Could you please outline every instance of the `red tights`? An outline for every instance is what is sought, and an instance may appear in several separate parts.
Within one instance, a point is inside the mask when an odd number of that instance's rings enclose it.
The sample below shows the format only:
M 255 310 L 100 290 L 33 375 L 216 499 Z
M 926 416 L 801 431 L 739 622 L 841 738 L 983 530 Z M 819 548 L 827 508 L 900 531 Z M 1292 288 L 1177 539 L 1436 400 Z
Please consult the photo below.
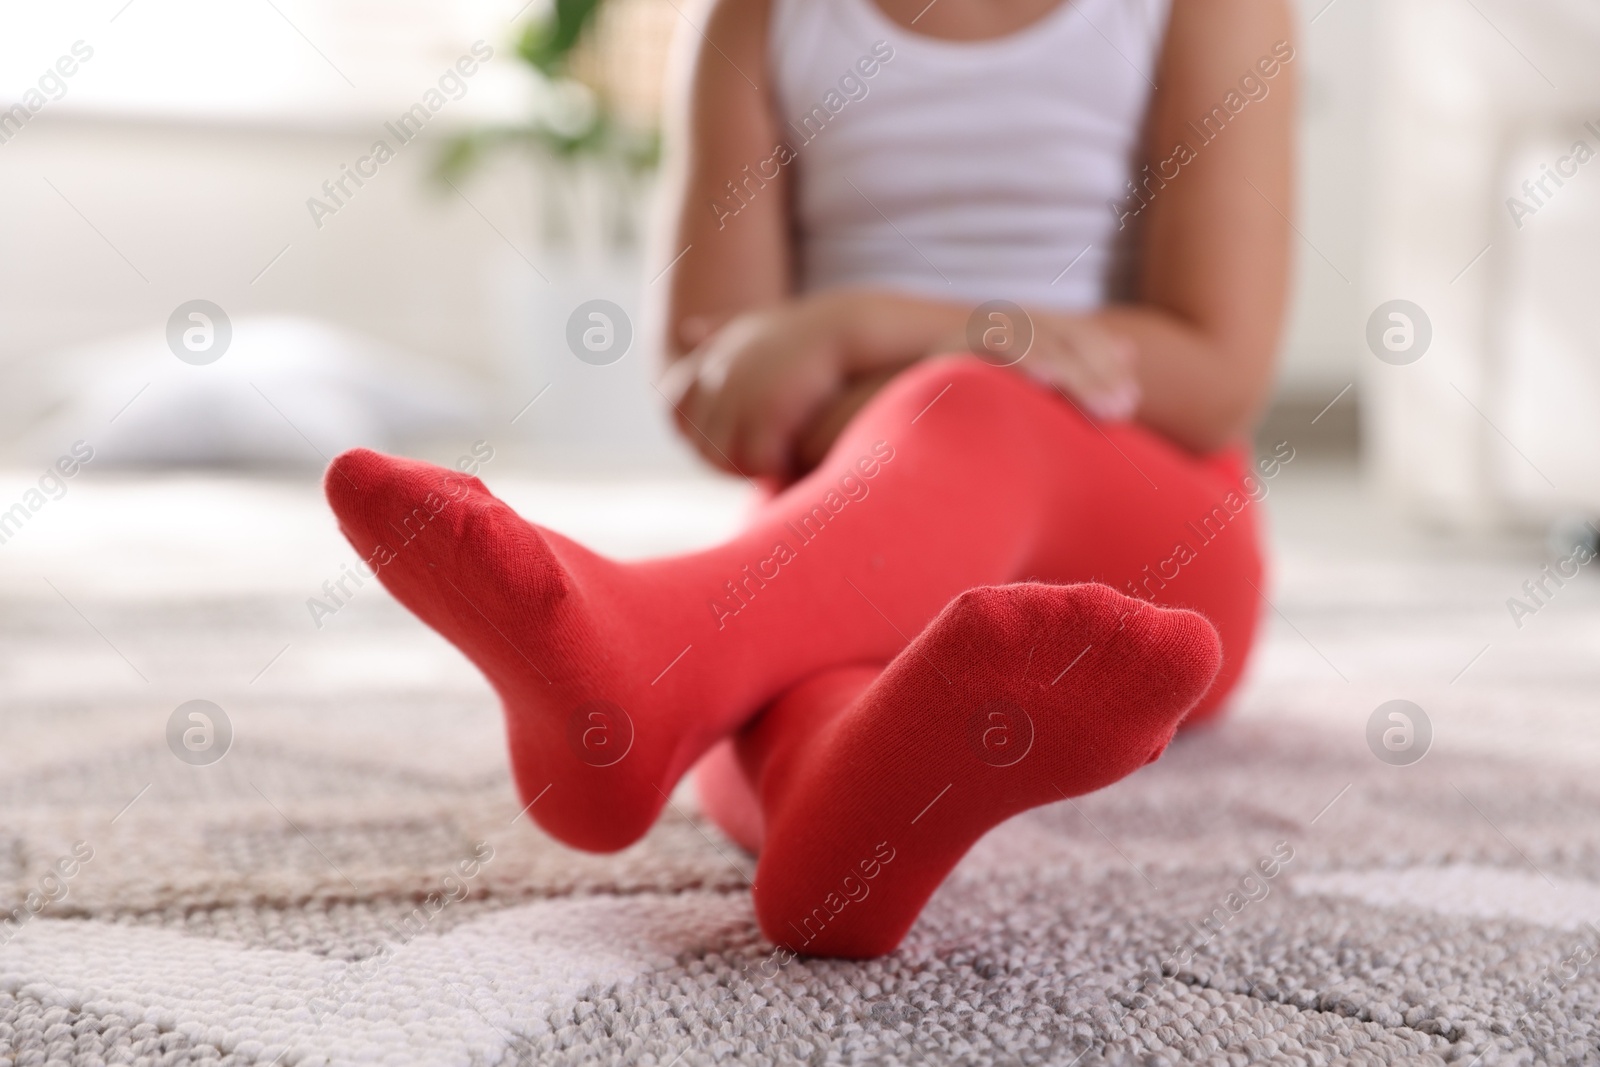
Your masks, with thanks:
M 1045 387 L 966 356 L 927 360 L 896 377 L 848 426 L 820 468 L 767 502 L 738 537 L 711 549 L 668 559 L 618 564 L 517 516 L 473 478 L 359 449 L 334 460 L 325 487 L 346 535 L 396 596 L 479 664 L 505 701 L 513 772 L 534 819 L 564 842 L 591 849 L 623 848 L 644 833 L 685 771 L 721 741 L 697 775 L 708 815 L 760 856 L 756 906 L 767 936 L 797 951 L 865 957 L 894 948 L 944 874 L 985 830 L 1020 810 L 1105 786 L 1157 756 L 1178 724 L 1214 716 L 1242 670 L 1256 624 L 1261 567 L 1253 493 L 1260 484 L 1237 453 L 1197 460 L 1140 426 L 1095 424 Z

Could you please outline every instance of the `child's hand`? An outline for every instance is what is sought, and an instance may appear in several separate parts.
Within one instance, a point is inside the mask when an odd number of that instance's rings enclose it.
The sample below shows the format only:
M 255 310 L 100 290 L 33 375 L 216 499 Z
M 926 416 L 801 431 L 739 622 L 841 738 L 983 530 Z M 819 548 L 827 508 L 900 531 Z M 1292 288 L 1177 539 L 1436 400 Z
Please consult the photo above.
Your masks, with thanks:
M 1142 397 L 1135 373 L 1136 346 L 1130 339 L 1112 333 L 1089 318 L 1070 315 L 1033 315 L 1035 334 L 1029 353 L 1015 366 L 1018 371 L 1059 390 L 1083 406 L 1088 413 L 1110 422 L 1132 418 Z
M 715 466 L 751 476 L 790 477 L 814 466 L 852 415 L 901 368 L 922 357 L 969 348 L 971 307 L 895 294 L 835 291 L 740 315 L 718 329 L 706 318 L 684 324 L 685 341 L 697 347 L 670 368 L 662 387 L 674 405 L 678 427 Z M 1034 333 L 1027 355 L 1011 368 L 1054 388 L 1096 418 L 1113 421 L 1132 419 L 1142 399 L 1135 369 L 1137 346 L 1123 332 L 1110 330 L 1091 316 L 1036 311 L 1027 317 Z M 998 353 L 976 352 L 993 363 Z
M 841 345 L 842 324 L 836 303 L 825 296 L 806 298 L 735 317 L 670 368 L 663 383 L 680 429 L 714 465 L 749 476 L 787 476 L 793 472 L 796 438 L 843 385 Z

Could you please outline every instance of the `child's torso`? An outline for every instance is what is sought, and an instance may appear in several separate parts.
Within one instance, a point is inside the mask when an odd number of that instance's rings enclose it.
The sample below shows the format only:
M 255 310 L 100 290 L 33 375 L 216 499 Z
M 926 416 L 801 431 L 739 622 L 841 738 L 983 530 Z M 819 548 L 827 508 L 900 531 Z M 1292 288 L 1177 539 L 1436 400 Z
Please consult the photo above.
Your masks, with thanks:
M 1070 310 L 1101 305 L 1123 238 L 1112 204 L 1124 200 L 1140 144 L 1170 0 L 1067 0 L 1028 27 L 1003 37 L 969 42 L 934 38 L 899 25 L 868 0 L 773 0 L 769 53 L 785 140 L 795 158 L 765 164 L 765 174 L 783 164 L 793 175 L 802 289 L 873 285 L 935 297 L 977 301 L 997 298 Z

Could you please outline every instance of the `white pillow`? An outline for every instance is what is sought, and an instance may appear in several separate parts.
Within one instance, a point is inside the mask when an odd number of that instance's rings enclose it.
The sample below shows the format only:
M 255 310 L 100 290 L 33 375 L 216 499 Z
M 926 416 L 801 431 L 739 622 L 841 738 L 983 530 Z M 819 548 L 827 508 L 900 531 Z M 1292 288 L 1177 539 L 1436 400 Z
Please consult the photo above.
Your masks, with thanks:
M 340 451 L 359 445 L 387 451 L 405 451 L 407 442 L 470 442 L 485 427 L 485 386 L 459 371 L 425 363 L 391 346 L 319 321 L 290 315 L 234 319 L 230 345 L 216 362 L 196 366 L 177 359 L 160 332 L 133 334 L 59 354 L 43 369 L 8 368 L 9 388 L 12 426 L 25 425 L 20 460 L 48 463 L 81 438 L 95 449 L 94 466 L 180 467 L 319 468 Z

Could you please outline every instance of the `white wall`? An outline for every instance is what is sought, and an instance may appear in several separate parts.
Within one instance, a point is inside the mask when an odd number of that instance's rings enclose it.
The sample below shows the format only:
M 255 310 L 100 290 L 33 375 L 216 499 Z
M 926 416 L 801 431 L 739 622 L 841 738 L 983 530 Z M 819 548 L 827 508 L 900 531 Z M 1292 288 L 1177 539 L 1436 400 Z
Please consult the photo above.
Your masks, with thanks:
M 1378 150 L 1372 156 L 1373 210 L 1366 218 L 1366 308 L 1399 296 L 1424 307 L 1435 332 L 1431 349 L 1409 366 L 1390 366 L 1362 356 L 1362 379 L 1369 399 L 1368 461 L 1378 481 L 1422 518 L 1458 525 L 1541 525 L 1568 512 L 1600 513 L 1600 465 L 1594 461 L 1600 392 L 1592 295 L 1600 259 L 1600 163 L 1590 163 L 1537 215 L 1516 226 L 1506 202 L 1578 138 L 1600 152 L 1600 137 L 1583 129 L 1584 118 L 1600 121 L 1600 11 L 1591 4 L 1502 0 L 1386 0 L 1379 26 L 1381 106 L 1373 111 Z
M 1319 408 L 1356 380 L 1361 341 L 1351 325 L 1365 318 L 1360 308 L 1364 265 L 1362 228 L 1351 223 L 1367 214 L 1370 164 L 1370 118 L 1374 77 L 1371 42 L 1374 2 L 1365 0 L 1297 0 L 1300 18 L 1298 47 L 1302 93 L 1293 290 L 1290 318 L 1285 334 L 1278 388 L 1280 397 Z

